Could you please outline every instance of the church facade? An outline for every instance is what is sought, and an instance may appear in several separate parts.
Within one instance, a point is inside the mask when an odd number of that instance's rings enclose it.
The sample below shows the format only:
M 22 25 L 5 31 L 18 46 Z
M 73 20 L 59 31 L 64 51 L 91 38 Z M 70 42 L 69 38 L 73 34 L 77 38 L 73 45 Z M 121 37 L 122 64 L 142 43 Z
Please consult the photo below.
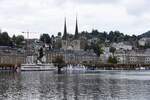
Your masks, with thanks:
M 80 40 L 62 40 L 62 49 L 65 50 L 81 50 L 80 45 Z

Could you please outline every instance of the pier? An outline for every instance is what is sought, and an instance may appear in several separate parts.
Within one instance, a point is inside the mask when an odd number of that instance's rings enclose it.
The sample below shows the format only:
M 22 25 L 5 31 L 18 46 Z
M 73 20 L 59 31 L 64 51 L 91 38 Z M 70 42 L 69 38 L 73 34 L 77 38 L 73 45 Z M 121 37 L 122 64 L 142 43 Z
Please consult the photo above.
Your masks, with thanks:
M 101 69 L 104 70 L 102 69 L 107 70 L 140 70 L 141 69 L 150 70 L 150 64 L 94 64 L 90 63 L 92 64 L 83 64 L 86 66 L 90 69 L 92 68 L 93 69 Z
M 20 66 L 20 64 L 0 64 L 0 71 L 17 71 L 17 70 Z

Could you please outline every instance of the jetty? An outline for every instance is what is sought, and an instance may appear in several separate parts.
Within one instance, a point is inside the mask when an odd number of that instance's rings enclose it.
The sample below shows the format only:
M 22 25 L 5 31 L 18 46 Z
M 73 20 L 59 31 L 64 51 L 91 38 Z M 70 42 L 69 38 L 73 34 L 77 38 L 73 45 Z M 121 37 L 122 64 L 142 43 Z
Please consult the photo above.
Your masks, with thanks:
M 0 71 L 16 71 L 20 68 L 20 64 L 0 64 Z
M 150 64 L 97 64 L 92 63 L 88 64 L 83 64 L 90 69 L 94 69 L 109 70 L 138 70 L 142 69 L 146 70 L 150 70 Z

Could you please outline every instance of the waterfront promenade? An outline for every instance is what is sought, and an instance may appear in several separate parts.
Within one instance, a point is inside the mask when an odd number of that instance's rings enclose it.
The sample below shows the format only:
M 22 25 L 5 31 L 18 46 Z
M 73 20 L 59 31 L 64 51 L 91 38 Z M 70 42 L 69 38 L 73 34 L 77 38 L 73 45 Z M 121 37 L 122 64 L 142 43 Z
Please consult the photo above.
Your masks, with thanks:
M 87 69 L 88 70 L 150 70 L 150 65 L 148 64 L 84 64 L 84 65 Z M 21 64 L 0 64 L 0 70 L 3 71 L 17 71 L 17 69 L 21 67 Z M 66 67 L 67 67 L 67 63 L 66 65 L 61 68 Z M 73 65 L 73 67 L 75 67 L 78 65 Z
M 107 70 L 137 70 L 142 68 L 148 70 L 150 69 L 150 64 L 96 64 L 93 63 L 89 64 L 83 64 L 89 68 L 97 69 L 101 69 L 104 70 L 102 69 Z
M 97 69 L 100 70 L 98 69 L 103 70 L 137 70 L 142 68 L 148 70 L 150 69 L 150 64 L 104 64 L 97 61 L 98 62 L 94 61 L 92 62 L 91 60 L 90 62 L 82 63 L 79 64 L 86 66 L 88 69 L 97 70 Z M 25 59 L 25 55 L 23 54 L 1 54 L 0 59 L 0 70 L 6 70 L 15 71 L 17 69 L 16 66 L 19 67 L 20 67 L 20 65 L 26 62 Z M 79 63 L 69 62 L 71 63 L 65 63 L 65 66 L 62 67 L 66 67 L 66 66 L 71 64 L 75 66 L 74 67 Z M 52 61 L 49 59 L 46 61 L 49 63 Z

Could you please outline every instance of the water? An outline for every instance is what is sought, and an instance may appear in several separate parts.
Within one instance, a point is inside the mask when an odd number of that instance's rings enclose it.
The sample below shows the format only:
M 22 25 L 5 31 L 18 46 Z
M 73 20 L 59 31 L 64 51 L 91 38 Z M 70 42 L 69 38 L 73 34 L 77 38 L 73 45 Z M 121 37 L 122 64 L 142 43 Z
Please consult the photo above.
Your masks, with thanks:
M 60 74 L 60 75 L 53 72 L 24 72 L 18 73 L 0 72 L 0 100 L 149 100 L 150 98 L 150 71 L 100 71 L 98 72 L 92 72 L 68 74 Z

